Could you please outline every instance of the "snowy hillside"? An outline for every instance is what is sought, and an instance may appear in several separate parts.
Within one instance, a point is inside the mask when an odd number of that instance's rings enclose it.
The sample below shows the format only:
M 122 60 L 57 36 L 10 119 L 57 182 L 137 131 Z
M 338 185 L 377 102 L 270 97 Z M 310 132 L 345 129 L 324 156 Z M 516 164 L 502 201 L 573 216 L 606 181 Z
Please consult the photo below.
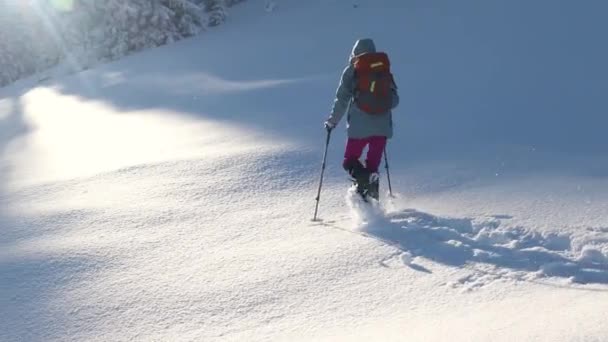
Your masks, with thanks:
M 261 3 L 251 0 L 233 9 L 230 22 L 199 36 L 145 51 L 69 77 L 50 79 L 41 84 L 26 79 L 0 90 L 0 341 L 369 341 L 602 341 L 608 339 L 608 159 L 603 141 L 608 50 L 603 42 L 606 5 L 600 2 L 503 2 L 282 0 L 273 12 L 261 11 Z M 340 166 L 345 138 L 344 123 L 332 134 L 318 223 L 312 221 L 325 134 L 322 124 L 328 113 L 339 77 L 356 38 L 371 37 L 390 55 L 402 102 L 395 112 L 395 136 L 388 146 L 395 199 L 388 198 L 383 173 L 381 208 L 366 207 L 347 191 L 349 183 Z

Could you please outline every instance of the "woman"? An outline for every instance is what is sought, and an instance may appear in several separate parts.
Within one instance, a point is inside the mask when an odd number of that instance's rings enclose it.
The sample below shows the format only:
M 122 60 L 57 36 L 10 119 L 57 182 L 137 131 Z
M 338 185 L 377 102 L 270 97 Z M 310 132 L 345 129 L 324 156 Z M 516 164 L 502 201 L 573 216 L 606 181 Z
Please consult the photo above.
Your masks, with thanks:
M 357 184 L 357 190 L 364 198 L 368 196 L 378 199 L 379 195 L 378 190 L 379 177 L 378 170 L 387 140 L 393 136 L 392 111 L 399 103 L 397 88 L 390 70 L 390 63 L 386 54 L 376 51 L 374 42 L 370 39 L 360 39 L 355 43 L 350 58 L 349 65 L 344 69 L 331 113 L 324 126 L 330 132 L 347 112 L 347 126 L 348 138 L 344 154 L 343 167 Z M 368 145 L 368 150 L 364 165 L 360 160 L 363 150 Z

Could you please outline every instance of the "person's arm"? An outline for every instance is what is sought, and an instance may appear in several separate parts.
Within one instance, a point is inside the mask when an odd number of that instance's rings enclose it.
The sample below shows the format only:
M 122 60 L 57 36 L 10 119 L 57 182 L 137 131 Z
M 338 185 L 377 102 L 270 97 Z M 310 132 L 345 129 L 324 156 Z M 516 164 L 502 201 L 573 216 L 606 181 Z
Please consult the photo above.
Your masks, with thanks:
M 340 121 L 348 109 L 350 103 L 354 95 L 354 67 L 350 65 L 344 69 L 341 79 L 340 83 L 336 92 L 336 96 L 331 113 L 327 121 L 335 127 Z

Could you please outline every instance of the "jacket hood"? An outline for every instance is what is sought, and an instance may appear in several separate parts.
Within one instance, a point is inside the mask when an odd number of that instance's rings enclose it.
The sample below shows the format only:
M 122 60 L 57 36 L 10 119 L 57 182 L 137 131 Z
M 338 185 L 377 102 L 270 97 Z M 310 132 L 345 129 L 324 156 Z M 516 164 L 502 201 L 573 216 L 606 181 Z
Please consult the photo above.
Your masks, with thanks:
M 351 59 L 356 56 L 365 53 L 371 53 L 376 52 L 376 48 L 374 43 L 372 39 L 366 38 L 365 39 L 361 39 L 357 40 L 352 50 L 351 55 Z

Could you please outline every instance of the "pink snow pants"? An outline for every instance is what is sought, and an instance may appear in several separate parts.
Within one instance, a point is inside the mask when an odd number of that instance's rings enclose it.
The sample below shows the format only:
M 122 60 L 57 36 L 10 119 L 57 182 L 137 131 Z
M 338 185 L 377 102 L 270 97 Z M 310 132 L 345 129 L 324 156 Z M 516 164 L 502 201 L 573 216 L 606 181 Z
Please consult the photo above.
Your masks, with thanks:
M 359 160 L 365 147 L 369 144 L 365 165 L 369 172 L 378 172 L 379 165 L 380 165 L 384 149 L 386 145 L 387 139 L 385 136 L 371 136 L 371 137 L 360 139 L 349 138 L 346 145 L 343 164 L 344 168 L 348 169 L 351 164 L 359 162 Z

